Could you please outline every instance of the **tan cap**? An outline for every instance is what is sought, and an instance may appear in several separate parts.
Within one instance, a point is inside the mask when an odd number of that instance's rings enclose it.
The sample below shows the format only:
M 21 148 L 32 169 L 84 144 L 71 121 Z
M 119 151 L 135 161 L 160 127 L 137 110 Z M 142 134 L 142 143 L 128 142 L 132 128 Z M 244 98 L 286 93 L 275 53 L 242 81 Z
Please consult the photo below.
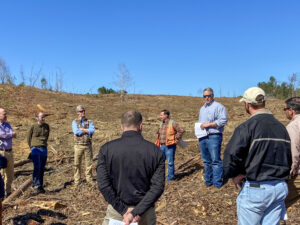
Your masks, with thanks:
M 244 93 L 243 97 L 238 101 L 242 102 L 253 103 L 258 103 L 257 99 L 256 101 L 257 96 L 262 95 L 265 97 L 265 93 L 264 90 L 258 87 L 252 87 L 248 89 L 244 92 Z M 265 101 L 265 98 L 262 100 Z

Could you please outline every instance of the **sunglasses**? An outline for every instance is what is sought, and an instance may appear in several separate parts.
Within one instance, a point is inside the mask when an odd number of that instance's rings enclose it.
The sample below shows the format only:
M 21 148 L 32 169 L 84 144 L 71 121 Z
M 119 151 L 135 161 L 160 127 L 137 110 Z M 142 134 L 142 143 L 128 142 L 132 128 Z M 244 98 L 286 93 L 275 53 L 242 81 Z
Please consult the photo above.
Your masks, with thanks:
M 203 95 L 203 98 L 208 98 L 212 97 L 212 95 Z
M 77 111 L 81 113 L 85 112 L 85 110 L 84 110 L 80 110 L 82 111 Z
M 283 110 L 285 111 L 290 109 L 291 108 L 285 107 Z

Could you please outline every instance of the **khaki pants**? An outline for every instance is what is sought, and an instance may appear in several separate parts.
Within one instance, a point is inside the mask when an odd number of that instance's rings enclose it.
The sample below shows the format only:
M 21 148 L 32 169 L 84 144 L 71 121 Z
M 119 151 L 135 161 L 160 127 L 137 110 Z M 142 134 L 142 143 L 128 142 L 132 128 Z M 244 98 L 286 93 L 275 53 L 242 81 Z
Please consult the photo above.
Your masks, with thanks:
M 289 192 L 287 197 L 285 201 L 286 205 L 287 208 L 291 206 L 294 203 L 300 198 L 300 175 L 299 175 L 296 177 L 288 180 L 288 188 Z
M 87 182 L 91 182 L 92 180 L 92 165 L 93 159 L 92 146 L 90 145 L 86 146 L 82 145 L 75 145 L 74 148 L 74 164 L 75 168 L 74 179 L 74 183 L 77 184 L 80 182 L 81 176 L 81 165 L 83 154 L 85 158 L 85 169 L 86 167 L 85 174 Z
M 11 192 L 11 187 L 14 177 L 14 162 L 13 153 L 11 150 L 10 152 L 0 151 L 0 154 L 6 157 L 7 159 L 7 168 L 1 170 L 1 171 L 3 178 L 5 186 L 5 190 L 6 194 L 10 194 Z
M 140 225 L 155 225 L 156 223 L 156 215 L 154 207 L 152 207 L 146 211 L 141 217 L 139 222 L 137 223 Z M 109 223 L 109 219 L 113 219 L 121 221 L 123 220 L 123 216 L 120 214 L 109 204 L 107 208 L 106 216 L 105 217 L 103 221 L 102 225 L 108 225 Z

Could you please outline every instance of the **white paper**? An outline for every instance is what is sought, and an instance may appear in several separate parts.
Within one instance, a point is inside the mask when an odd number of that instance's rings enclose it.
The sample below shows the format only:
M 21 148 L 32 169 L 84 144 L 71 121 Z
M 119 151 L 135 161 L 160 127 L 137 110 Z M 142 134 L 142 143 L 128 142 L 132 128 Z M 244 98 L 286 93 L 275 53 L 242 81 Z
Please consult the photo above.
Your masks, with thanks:
M 197 122 L 196 124 L 195 122 L 195 136 L 198 138 L 204 137 L 208 135 L 207 131 L 205 130 L 207 129 L 201 129 L 200 127 L 202 123 Z
M 177 144 L 178 146 L 184 149 L 185 148 L 189 145 L 189 143 L 181 139 L 179 139 L 179 142 Z
M 109 224 L 107 225 L 124 225 L 125 223 L 121 221 L 113 219 L 109 219 Z M 138 225 L 138 223 L 130 223 L 130 225 Z

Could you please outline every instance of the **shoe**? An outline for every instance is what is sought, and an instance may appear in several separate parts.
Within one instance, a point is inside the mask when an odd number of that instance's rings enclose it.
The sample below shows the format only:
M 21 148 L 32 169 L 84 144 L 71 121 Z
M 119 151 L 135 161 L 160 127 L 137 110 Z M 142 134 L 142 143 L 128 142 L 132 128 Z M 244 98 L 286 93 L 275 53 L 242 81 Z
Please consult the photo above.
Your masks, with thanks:
M 45 193 L 45 191 L 43 187 L 37 187 L 35 188 L 34 189 L 34 193 L 38 194 Z

